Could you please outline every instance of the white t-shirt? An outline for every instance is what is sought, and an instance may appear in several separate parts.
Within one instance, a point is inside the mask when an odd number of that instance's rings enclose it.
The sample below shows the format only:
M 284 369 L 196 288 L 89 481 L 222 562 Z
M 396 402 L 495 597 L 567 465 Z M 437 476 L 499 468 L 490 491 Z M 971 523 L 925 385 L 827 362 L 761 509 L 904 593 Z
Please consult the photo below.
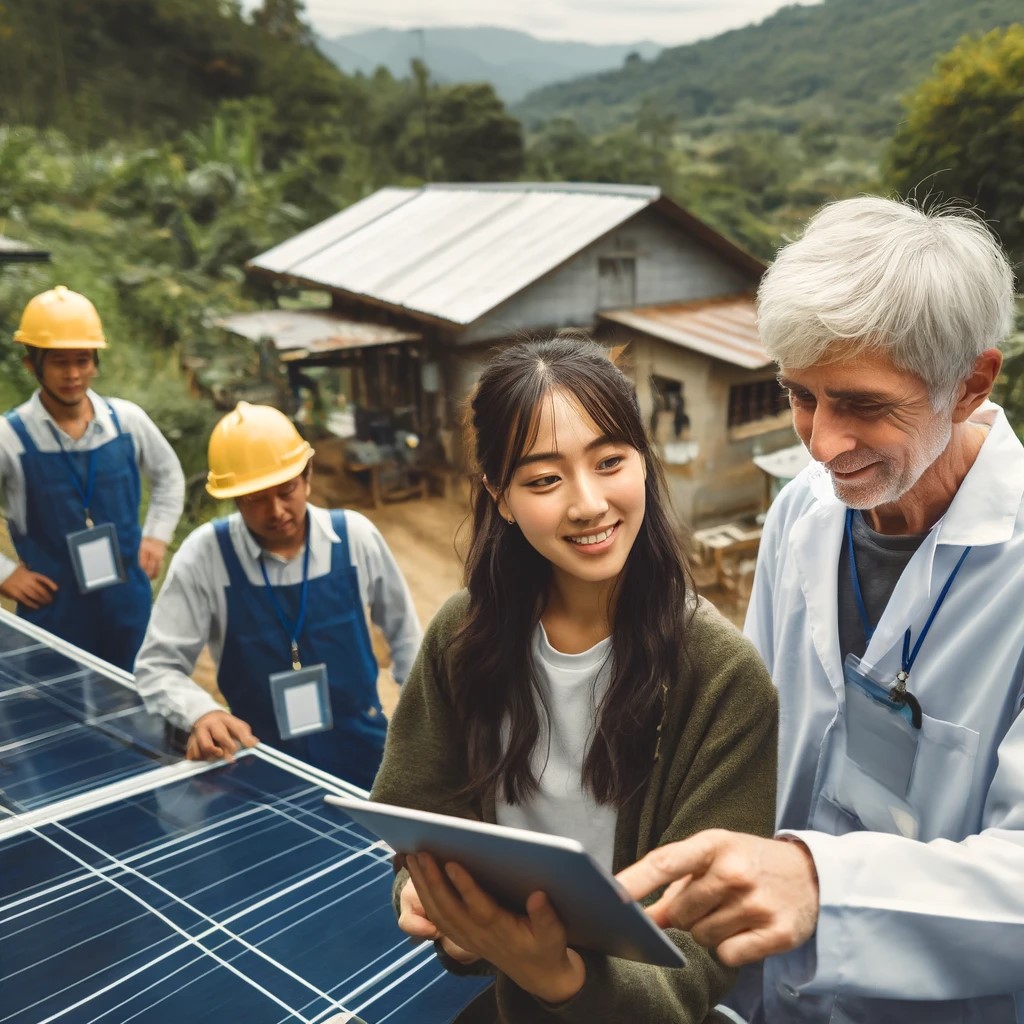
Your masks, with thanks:
M 538 791 L 525 803 L 510 805 L 504 802 L 499 788 L 496 804 L 496 823 L 578 840 L 597 862 L 611 871 L 617 815 L 616 806 L 598 804 L 590 793 L 581 788 L 581 771 L 595 723 L 595 714 L 610 681 L 611 637 L 605 639 L 581 654 L 565 654 L 551 647 L 542 625 L 538 624 L 533 640 L 532 653 L 547 717 L 540 707 L 540 733 L 531 758 L 533 771 L 540 781 Z

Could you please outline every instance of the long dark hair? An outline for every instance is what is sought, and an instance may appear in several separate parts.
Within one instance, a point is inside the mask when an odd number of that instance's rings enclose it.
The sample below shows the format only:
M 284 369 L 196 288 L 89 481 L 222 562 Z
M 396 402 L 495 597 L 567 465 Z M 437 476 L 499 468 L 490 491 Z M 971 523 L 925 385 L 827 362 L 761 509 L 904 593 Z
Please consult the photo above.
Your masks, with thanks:
M 519 803 L 538 788 L 529 758 L 540 736 L 539 693 L 530 642 L 548 598 L 552 567 L 500 513 L 484 482 L 501 496 L 507 491 L 519 461 L 537 436 L 537 413 L 544 398 L 556 389 L 571 394 L 603 434 L 626 442 L 640 453 L 646 469 L 646 508 L 643 521 L 620 578 L 612 627 L 611 679 L 595 719 L 581 780 L 597 801 L 623 807 L 647 778 L 654 760 L 666 689 L 678 683 L 688 602 L 688 573 L 668 508 L 662 471 L 643 426 L 633 385 L 597 344 L 582 334 L 560 335 L 552 340 L 517 343 L 499 352 L 486 366 L 470 400 L 467 435 L 476 458 L 471 539 L 465 566 L 470 608 L 452 646 L 452 700 L 466 737 L 470 796 L 479 799 L 500 785 L 507 803 Z

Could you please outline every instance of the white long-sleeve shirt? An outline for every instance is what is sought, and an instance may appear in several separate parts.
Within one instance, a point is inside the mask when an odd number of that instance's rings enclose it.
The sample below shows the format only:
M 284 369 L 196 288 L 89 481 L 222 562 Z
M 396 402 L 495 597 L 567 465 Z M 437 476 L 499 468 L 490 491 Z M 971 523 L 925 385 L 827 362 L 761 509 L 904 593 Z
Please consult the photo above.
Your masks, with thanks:
M 41 401 L 38 389 L 32 397 L 16 409 L 28 434 L 41 453 L 58 453 L 61 447 L 70 452 L 88 452 L 116 439 L 117 433 L 108 406 L 113 407 L 123 432 L 132 437 L 138 469 L 150 485 L 150 497 L 142 532 L 144 536 L 168 543 L 172 538 L 184 505 L 185 481 L 179 461 L 173 449 L 147 414 L 137 405 L 127 400 L 101 397 L 91 390 L 86 393 L 93 409 L 93 418 L 80 439 L 73 439 L 62 431 Z M 27 533 L 27 502 L 25 480 L 21 460 L 24 449 L 19 438 L 5 417 L 0 417 L 0 487 L 3 510 L 12 532 Z M 6 580 L 19 564 L 0 553 L 0 583 Z M 58 438 L 51 430 L 58 430 Z
M 135 664 L 137 687 L 149 710 L 160 713 L 178 727 L 189 731 L 197 718 L 222 707 L 190 677 L 203 646 L 208 644 L 214 661 L 219 665 L 224 645 L 227 616 L 226 588 L 230 581 L 212 523 L 206 523 L 189 535 L 173 558 L 163 587 L 155 603 L 147 633 Z M 393 662 L 392 672 L 397 682 L 404 682 L 418 651 L 422 632 L 409 589 L 385 540 L 375 526 L 362 514 L 347 509 L 345 513 L 351 559 L 356 569 L 363 606 L 369 608 L 371 620 L 382 629 L 390 645 Z M 237 511 L 228 518 L 230 540 L 249 582 L 261 588 L 265 586 L 259 562 L 262 553 L 270 583 L 275 586 L 301 584 L 304 549 L 288 560 L 263 551 Z M 314 580 L 331 572 L 332 545 L 339 540 L 328 511 L 308 504 L 310 516 L 309 543 L 309 580 Z

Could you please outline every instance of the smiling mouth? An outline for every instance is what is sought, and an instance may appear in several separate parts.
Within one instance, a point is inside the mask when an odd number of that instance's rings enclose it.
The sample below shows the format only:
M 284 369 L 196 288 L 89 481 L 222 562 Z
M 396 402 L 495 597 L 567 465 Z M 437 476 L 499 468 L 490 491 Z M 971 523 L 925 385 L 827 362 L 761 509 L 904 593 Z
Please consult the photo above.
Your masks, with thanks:
M 584 536 L 573 536 L 566 538 L 569 542 L 579 546 L 589 546 L 598 544 L 603 542 L 610 538 L 615 531 L 618 524 L 615 524 L 598 533 Z
M 841 479 L 845 479 L 855 477 L 878 464 L 871 462 L 855 469 L 847 470 L 839 470 L 835 469 L 829 470 L 834 477 Z

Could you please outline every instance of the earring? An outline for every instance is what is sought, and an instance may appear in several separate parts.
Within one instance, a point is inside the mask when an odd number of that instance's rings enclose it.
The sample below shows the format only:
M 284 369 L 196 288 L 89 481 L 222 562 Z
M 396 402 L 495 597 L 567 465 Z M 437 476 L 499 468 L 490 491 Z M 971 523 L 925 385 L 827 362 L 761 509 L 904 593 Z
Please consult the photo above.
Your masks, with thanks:
M 509 525 L 514 525 L 515 522 L 514 517 L 510 516 L 507 521 Z

